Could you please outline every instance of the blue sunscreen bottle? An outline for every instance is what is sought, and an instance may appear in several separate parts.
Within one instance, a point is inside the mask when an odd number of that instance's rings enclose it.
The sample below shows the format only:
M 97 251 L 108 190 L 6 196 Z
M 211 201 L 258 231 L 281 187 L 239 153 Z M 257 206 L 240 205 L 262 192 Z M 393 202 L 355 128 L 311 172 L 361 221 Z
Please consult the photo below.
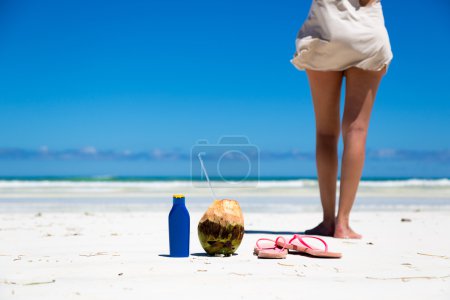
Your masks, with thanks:
M 189 257 L 190 223 L 190 218 L 189 213 L 185 205 L 185 195 L 177 194 L 173 196 L 173 206 L 170 212 L 168 222 L 169 220 L 169 233 L 170 255 L 172 257 Z

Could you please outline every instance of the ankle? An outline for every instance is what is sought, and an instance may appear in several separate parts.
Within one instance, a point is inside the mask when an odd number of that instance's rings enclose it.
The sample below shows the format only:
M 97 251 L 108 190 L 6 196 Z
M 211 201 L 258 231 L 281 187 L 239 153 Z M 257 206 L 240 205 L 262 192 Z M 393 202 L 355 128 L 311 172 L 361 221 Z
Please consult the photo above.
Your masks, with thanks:
M 339 216 L 337 217 L 335 222 L 337 227 L 343 227 L 348 228 L 349 226 L 349 216 L 341 216 L 337 215 Z
M 331 227 L 334 228 L 335 226 L 335 217 L 324 217 L 322 222 L 322 226 L 323 225 L 327 227 Z

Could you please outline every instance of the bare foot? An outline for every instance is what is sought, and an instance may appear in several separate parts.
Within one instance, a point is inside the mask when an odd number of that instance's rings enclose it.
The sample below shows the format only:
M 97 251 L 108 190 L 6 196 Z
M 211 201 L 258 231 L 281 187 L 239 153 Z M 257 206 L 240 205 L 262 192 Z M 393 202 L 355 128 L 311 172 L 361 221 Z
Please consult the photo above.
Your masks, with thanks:
M 345 225 L 337 224 L 334 232 L 334 236 L 335 238 L 348 239 L 361 239 L 362 237 L 363 236 L 353 231 L 350 227 L 351 226 Z
M 314 228 L 310 229 L 305 231 L 305 234 L 310 235 L 329 236 L 333 236 L 333 235 L 335 231 L 334 224 L 326 224 L 323 222 L 322 221 L 319 225 Z

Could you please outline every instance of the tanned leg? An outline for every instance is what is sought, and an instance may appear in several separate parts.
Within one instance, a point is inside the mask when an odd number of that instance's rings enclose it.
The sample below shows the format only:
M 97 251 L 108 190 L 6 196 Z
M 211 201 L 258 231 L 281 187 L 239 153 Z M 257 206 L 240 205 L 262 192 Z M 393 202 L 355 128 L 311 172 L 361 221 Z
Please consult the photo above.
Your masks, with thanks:
M 351 238 L 356 239 L 361 238 L 361 235 L 353 231 L 350 227 L 349 223 L 350 213 L 355 199 L 363 168 L 365 157 L 365 146 L 371 112 L 378 88 L 380 82 L 385 72 L 385 68 L 381 71 L 368 71 L 357 68 L 350 68 L 345 71 L 346 83 L 346 87 L 345 104 L 342 125 L 342 131 L 344 146 L 342 161 L 340 185 L 339 208 L 335 228 L 334 237 L 341 238 Z
M 316 162 L 321 202 L 323 209 L 323 220 L 317 227 L 305 231 L 306 234 L 317 235 L 333 236 L 335 229 L 336 186 L 338 167 L 338 155 L 337 150 L 340 132 L 340 115 L 339 111 L 341 86 L 344 73 L 339 71 L 319 71 L 307 70 L 307 73 L 312 95 L 314 107 L 316 124 Z

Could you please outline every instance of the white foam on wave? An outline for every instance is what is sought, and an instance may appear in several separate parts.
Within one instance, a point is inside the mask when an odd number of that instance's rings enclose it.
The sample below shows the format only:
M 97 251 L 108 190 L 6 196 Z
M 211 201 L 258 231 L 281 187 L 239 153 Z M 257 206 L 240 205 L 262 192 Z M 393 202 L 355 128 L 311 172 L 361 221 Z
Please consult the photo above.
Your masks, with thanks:
M 76 187 L 99 188 L 111 187 L 128 188 L 149 188 L 153 187 L 162 188 L 181 187 L 190 186 L 193 184 L 189 181 L 153 181 L 149 182 L 141 181 L 133 181 L 129 182 L 125 181 L 110 181 L 106 182 L 98 181 L 43 181 L 21 180 L 1 181 L 0 179 L 0 188 L 47 188 L 45 187 L 54 188 L 72 188 Z
M 447 178 L 443 178 L 441 179 L 418 179 L 396 180 L 370 181 L 361 181 L 360 186 L 371 187 L 397 188 L 402 187 L 425 187 L 423 188 L 430 187 L 450 187 L 450 180 Z

